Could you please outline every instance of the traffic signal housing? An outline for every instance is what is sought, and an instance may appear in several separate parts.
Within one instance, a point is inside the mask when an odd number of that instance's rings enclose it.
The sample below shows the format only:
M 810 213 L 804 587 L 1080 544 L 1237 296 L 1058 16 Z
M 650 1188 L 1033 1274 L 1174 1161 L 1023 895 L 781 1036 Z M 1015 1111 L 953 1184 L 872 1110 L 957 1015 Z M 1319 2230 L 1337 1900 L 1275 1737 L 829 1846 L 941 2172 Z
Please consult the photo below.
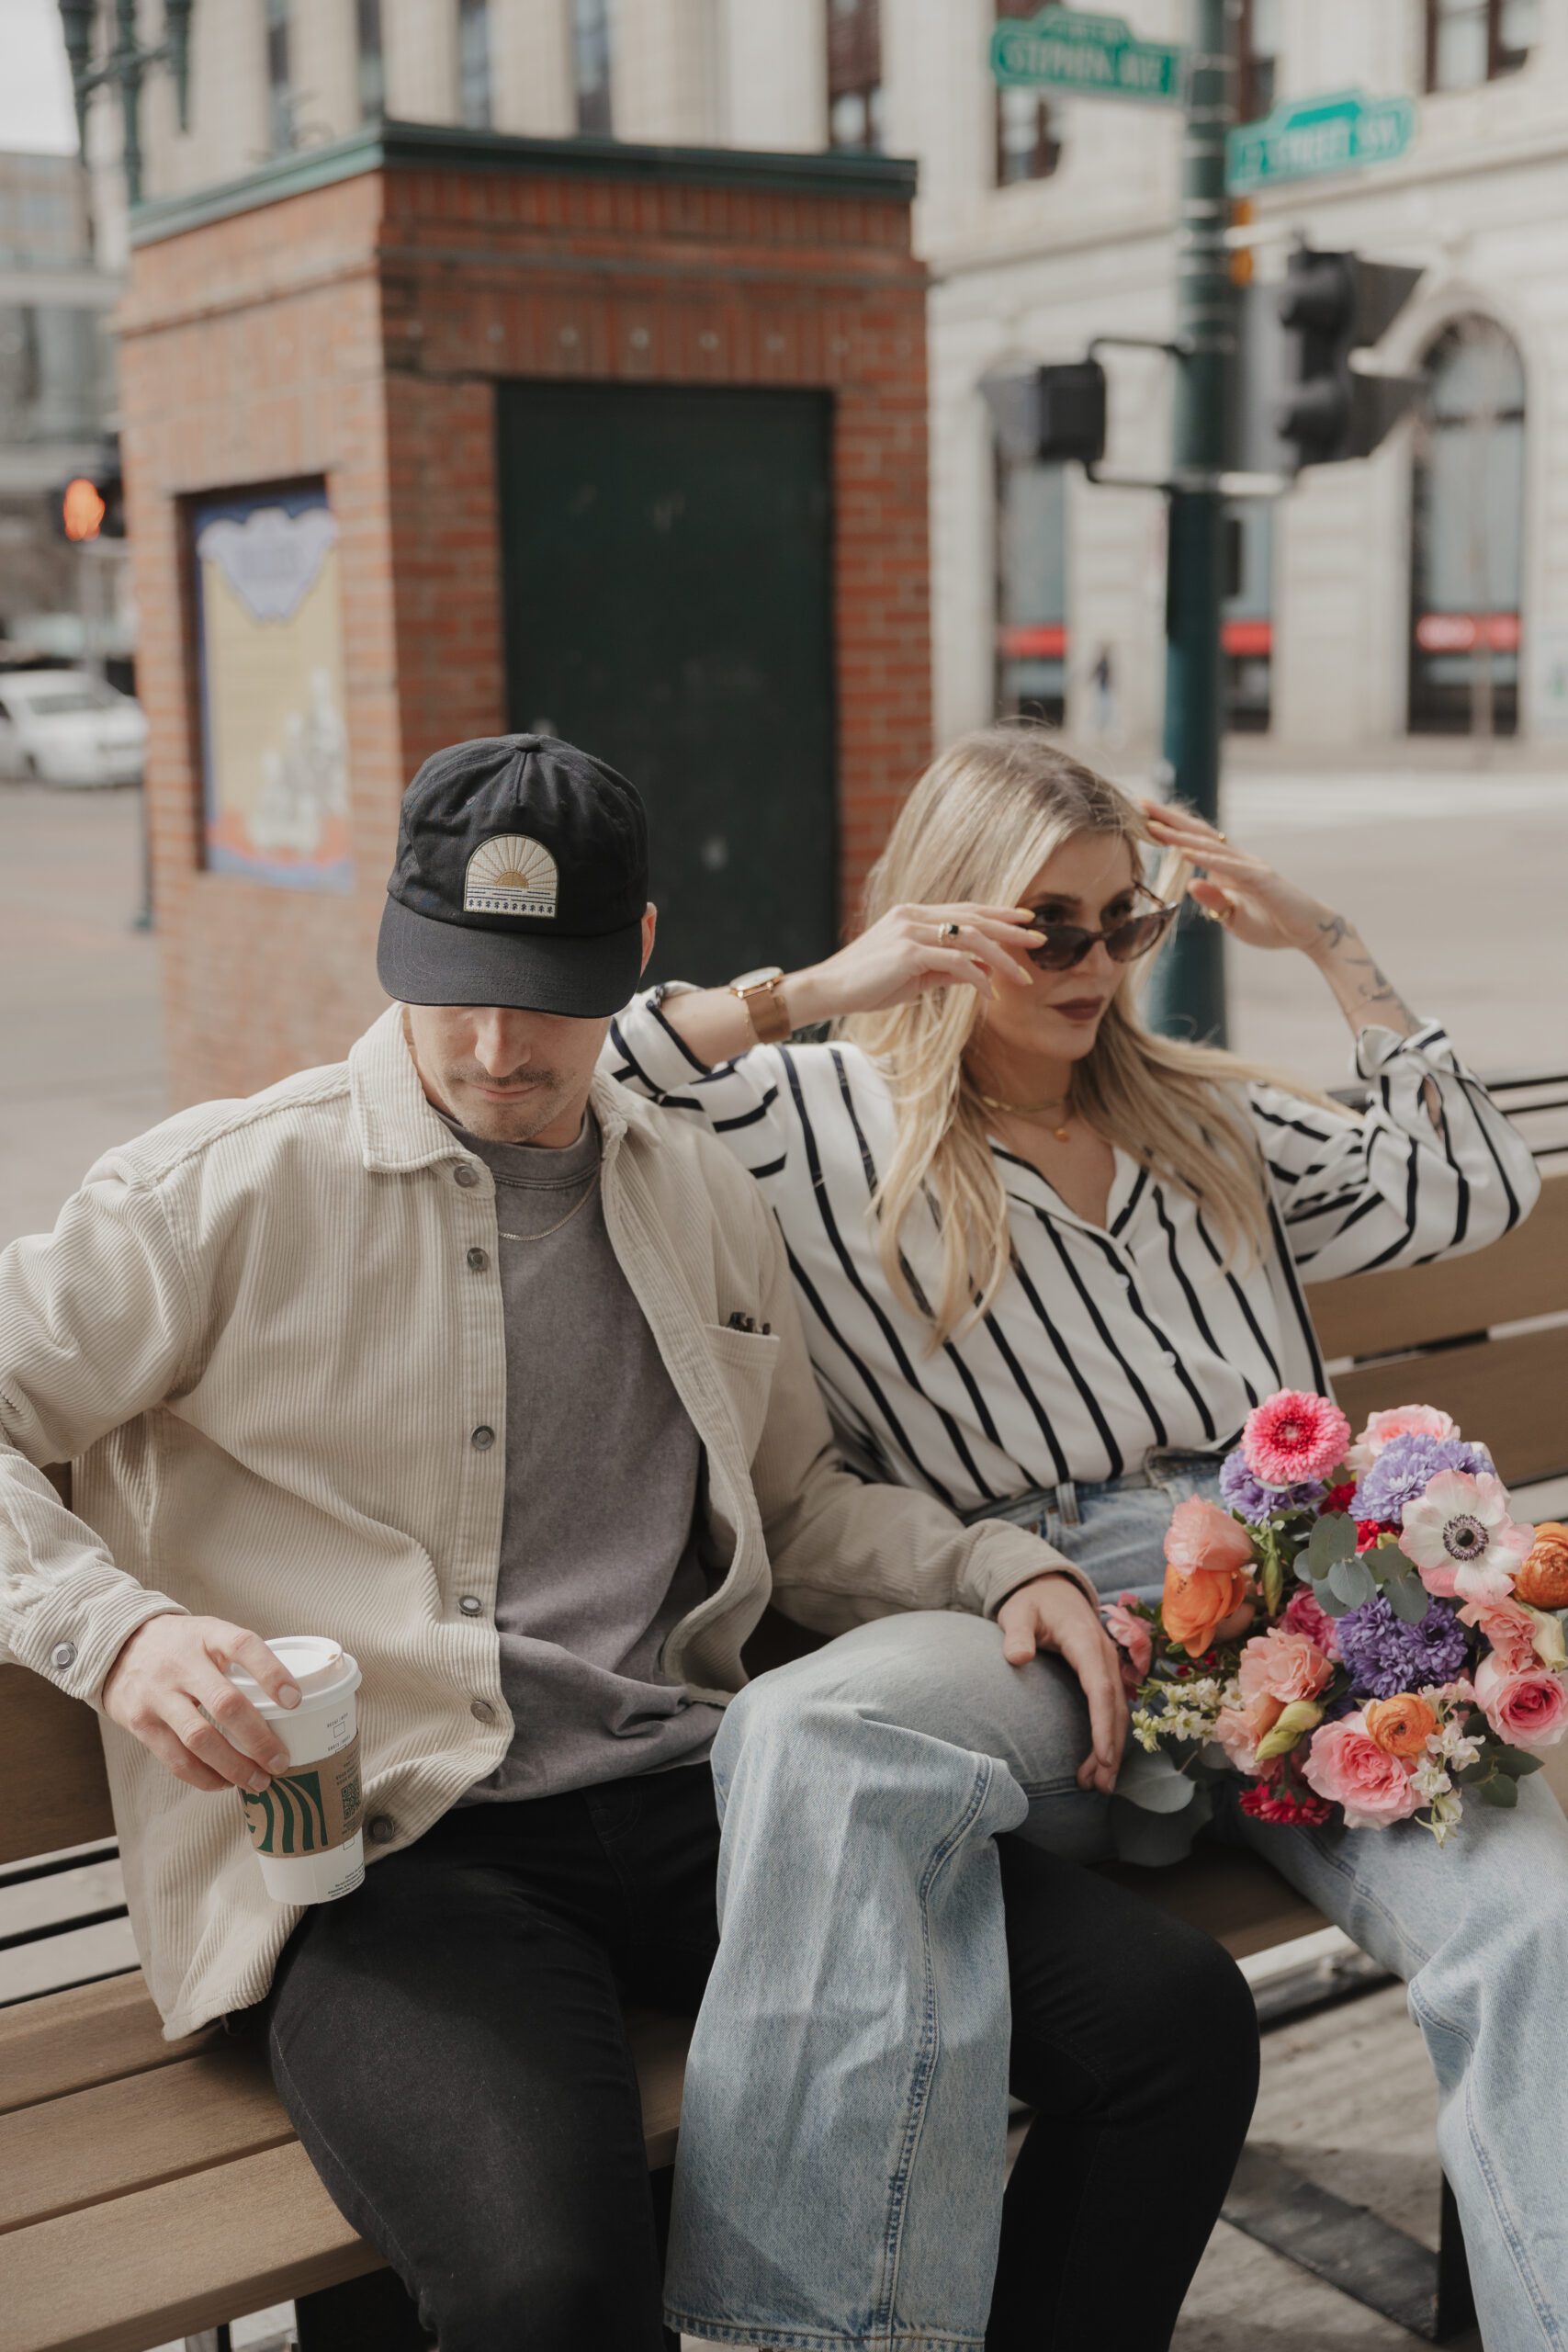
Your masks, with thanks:
M 1296 469 L 1368 456 L 1410 407 L 1423 388 L 1423 378 L 1376 373 L 1355 366 L 1355 356 L 1378 342 L 1408 300 L 1423 273 L 1419 268 L 1368 261 L 1355 254 L 1301 247 L 1292 252 L 1277 303 L 1283 336 L 1283 379 L 1273 424 Z
M 55 526 L 62 537 L 77 545 L 102 538 L 121 539 L 126 536 L 123 494 L 118 451 L 112 447 L 98 463 L 62 486 L 54 497 Z
M 1003 456 L 1014 460 L 1053 462 L 1076 460 L 1092 468 L 1103 458 L 1106 440 L 1107 395 L 1105 368 L 1096 359 L 1041 366 L 1021 373 L 987 377 L 980 387 L 992 414 Z

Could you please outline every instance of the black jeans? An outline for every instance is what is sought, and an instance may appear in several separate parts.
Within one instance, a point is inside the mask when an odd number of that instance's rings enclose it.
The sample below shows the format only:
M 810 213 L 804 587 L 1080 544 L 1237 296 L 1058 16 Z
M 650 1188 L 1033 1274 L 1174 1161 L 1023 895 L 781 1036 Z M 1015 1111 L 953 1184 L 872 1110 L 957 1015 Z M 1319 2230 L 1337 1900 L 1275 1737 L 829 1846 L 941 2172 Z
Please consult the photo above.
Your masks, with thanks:
M 400 2273 L 446 2352 L 662 2352 L 655 2216 L 622 2001 L 694 2012 L 716 1950 L 715 1879 L 718 1836 L 711 1779 L 702 1765 L 535 1801 L 457 1809 L 411 1847 L 374 1866 L 354 1896 L 309 1912 L 285 1950 L 265 2007 L 273 2075 L 301 2140 L 338 2206 Z M 1239 2154 L 1257 2086 L 1257 2027 L 1250 1993 L 1220 1947 L 1095 1874 L 1010 1837 L 999 1840 L 1012 1989 L 1014 2089 L 1037 2110 L 1007 2192 L 990 2352 L 1155 2352 L 1166 2344 Z

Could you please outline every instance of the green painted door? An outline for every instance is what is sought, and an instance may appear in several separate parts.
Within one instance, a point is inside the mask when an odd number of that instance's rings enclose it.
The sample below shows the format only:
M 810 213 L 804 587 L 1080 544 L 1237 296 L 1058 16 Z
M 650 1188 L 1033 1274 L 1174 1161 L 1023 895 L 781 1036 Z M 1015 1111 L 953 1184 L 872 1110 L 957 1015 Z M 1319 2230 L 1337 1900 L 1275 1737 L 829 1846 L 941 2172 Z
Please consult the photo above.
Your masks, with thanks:
M 649 805 L 653 893 L 660 921 L 651 976 L 715 984 L 761 962 L 795 967 L 833 949 L 838 923 L 830 597 L 829 401 L 817 393 L 530 383 L 500 388 L 499 424 L 510 725 L 555 734 L 605 758 L 635 782 Z

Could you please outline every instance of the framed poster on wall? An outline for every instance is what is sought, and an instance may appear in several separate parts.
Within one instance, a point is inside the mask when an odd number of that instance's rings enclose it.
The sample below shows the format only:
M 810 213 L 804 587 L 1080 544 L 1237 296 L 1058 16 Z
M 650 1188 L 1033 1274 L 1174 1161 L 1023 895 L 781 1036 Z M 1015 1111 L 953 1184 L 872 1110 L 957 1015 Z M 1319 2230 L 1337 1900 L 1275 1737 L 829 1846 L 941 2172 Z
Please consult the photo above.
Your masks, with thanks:
M 205 859 L 208 868 L 284 888 L 343 891 L 352 888 L 337 529 L 321 483 L 204 500 L 192 517 L 204 801 Z

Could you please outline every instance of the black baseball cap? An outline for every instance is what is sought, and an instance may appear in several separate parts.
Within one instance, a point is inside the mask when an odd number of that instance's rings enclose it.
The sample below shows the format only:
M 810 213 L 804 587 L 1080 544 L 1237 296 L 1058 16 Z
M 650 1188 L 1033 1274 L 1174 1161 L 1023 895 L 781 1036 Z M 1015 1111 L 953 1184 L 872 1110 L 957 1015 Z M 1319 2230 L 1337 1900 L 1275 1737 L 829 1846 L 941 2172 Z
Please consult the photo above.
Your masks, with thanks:
M 641 922 L 649 898 L 646 818 L 640 797 L 626 779 L 594 757 L 550 737 L 519 734 L 466 741 L 437 752 L 423 763 L 402 798 L 397 856 L 379 932 L 377 971 L 389 996 L 407 1003 L 503 1006 L 583 1018 L 613 1014 L 633 995 L 641 971 Z

